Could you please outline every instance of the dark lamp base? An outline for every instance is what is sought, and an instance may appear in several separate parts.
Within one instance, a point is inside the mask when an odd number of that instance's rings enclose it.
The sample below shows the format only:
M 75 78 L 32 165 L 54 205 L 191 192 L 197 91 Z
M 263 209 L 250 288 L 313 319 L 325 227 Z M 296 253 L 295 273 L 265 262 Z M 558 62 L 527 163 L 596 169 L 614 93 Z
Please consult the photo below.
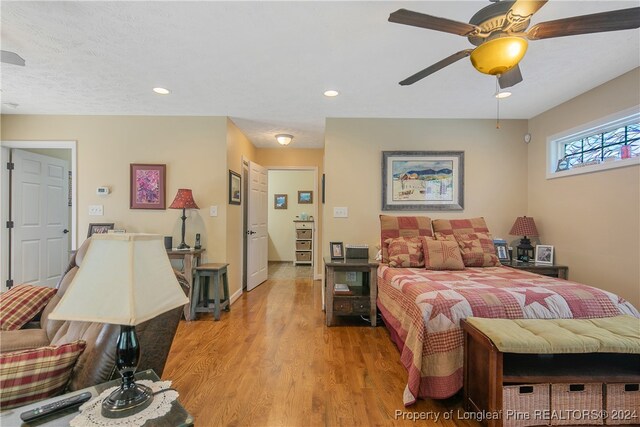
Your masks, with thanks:
M 189 249 L 190 247 L 190 246 L 183 242 L 184 243 L 179 244 L 177 247 L 177 249 Z
M 125 384 L 111 393 L 102 403 L 101 414 L 106 418 L 124 418 L 136 414 L 149 406 L 153 401 L 153 391 L 148 387 L 143 385 L 132 383 L 130 388 L 125 388 Z

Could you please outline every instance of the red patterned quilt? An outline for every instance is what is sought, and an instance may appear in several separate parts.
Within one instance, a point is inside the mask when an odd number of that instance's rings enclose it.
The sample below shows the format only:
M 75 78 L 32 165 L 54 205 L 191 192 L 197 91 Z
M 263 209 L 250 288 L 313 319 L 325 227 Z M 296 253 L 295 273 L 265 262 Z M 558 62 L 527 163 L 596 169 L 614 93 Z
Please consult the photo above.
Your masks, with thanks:
M 493 318 L 586 318 L 609 317 L 627 313 L 640 318 L 640 313 L 629 303 L 612 293 L 585 285 L 504 267 L 468 268 L 462 271 L 431 271 L 423 269 L 391 268 L 382 264 L 378 270 L 378 305 L 393 338 L 401 352 L 401 360 L 408 372 L 408 381 L 403 398 L 405 405 L 412 405 L 418 397 L 439 399 L 450 397 L 462 388 L 463 362 L 463 335 L 459 320 L 471 316 Z

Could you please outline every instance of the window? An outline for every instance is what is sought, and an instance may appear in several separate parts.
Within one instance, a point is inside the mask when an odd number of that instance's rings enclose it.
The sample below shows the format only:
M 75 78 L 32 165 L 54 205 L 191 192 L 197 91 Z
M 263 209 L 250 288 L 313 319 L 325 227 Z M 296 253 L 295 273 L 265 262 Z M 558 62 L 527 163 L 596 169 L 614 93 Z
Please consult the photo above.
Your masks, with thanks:
M 636 164 L 640 164 L 640 114 L 637 107 L 615 115 L 551 137 L 548 144 L 549 158 L 547 173 L 548 178 L 584 173 Z

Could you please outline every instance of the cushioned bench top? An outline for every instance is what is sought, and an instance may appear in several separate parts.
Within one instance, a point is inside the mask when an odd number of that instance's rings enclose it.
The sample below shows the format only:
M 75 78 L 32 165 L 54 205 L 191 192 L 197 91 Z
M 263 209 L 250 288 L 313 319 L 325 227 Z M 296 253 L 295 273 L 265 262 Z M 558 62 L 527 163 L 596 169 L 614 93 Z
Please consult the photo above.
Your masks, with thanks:
M 573 353 L 629 353 L 640 354 L 640 319 L 627 315 L 607 318 L 587 319 L 501 319 L 470 317 L 465 320 L 486 335 L 501 352 L 511 353 L 546 354 Z

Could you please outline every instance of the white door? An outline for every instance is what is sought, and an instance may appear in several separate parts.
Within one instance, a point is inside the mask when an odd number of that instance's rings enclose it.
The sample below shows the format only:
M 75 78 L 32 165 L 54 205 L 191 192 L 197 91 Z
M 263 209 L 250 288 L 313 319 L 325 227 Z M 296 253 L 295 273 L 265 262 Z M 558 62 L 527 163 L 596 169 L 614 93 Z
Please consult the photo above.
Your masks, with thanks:
M 68 263 L 69 234 L 68 175 L 69 166 L 67 161 L 25 151 L 14 149 L 11 154 L 14 167 L 12 174 L 11 219 L 14 223 L 11 238 L 12 277 L 14 285 L 26 283 L 44 286 L 55 287 Z
M 253 162 L 249 162 L 248 209 L 247 238 L 247 291 L 250 291 L 260 284 L 267 280 L 268 270 L 268 247 L 267 214 L 268 210 L 267 201 L 268 195 L 267 191 L 268 181 L 267 169 Z

